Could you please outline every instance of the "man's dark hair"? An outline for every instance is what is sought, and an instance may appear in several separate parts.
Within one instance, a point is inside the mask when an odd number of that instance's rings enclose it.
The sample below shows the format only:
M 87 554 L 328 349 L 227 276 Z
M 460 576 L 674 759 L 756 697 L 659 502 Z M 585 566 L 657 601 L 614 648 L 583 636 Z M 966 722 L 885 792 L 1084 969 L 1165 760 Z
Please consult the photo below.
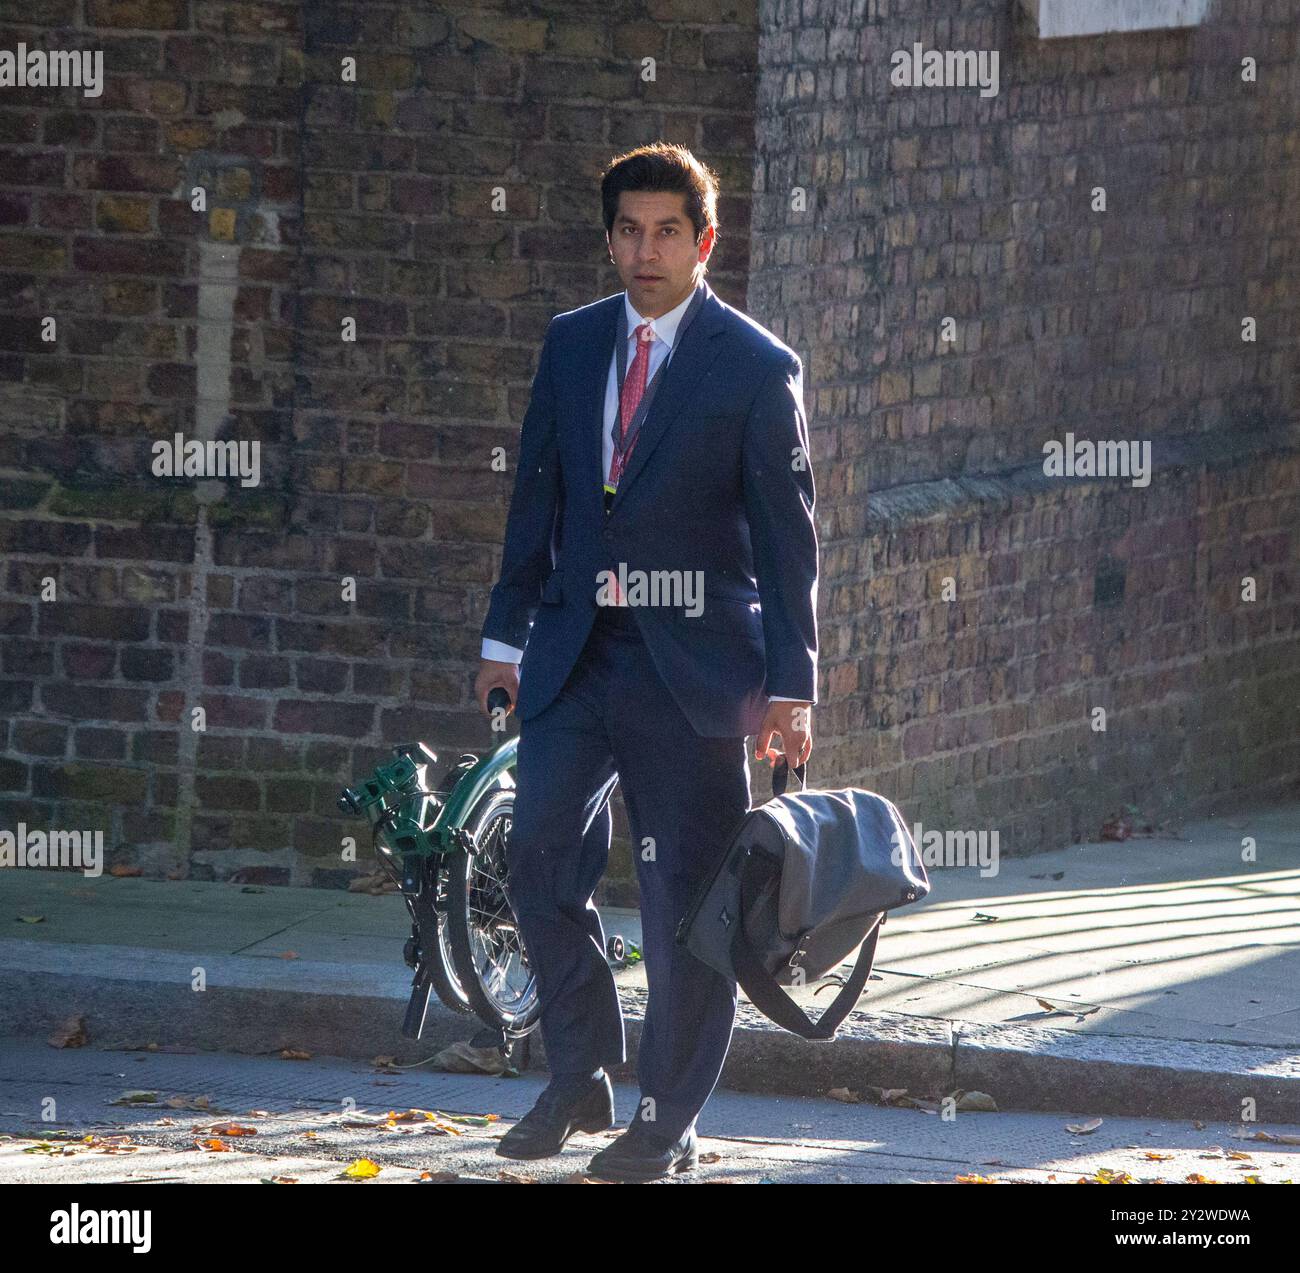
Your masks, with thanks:
M 708 225 L 718 230 L 717 211 L 718 183 L 716 174 L 703 164 L 685 147 L 667 142 L 655 142 L 626 152 L 612 160 L 600 179 L 603 217 L 607 234 L 611 234 L 618 210 L 620 194 L 624 191 L 678 192 L 685 195 L 686 212 L 694 227 L 697 244 Z

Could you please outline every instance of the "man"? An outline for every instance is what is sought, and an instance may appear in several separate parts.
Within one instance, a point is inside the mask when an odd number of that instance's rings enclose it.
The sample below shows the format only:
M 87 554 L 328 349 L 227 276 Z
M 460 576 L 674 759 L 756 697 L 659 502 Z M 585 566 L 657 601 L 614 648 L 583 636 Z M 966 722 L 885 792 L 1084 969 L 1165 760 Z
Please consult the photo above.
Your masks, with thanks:
M 697 1115 L 715 1086 L 730 1044 L 737 987 L 674 943 L 675 930 L 750 804 L 745 737 L 757 734 L 756 759 L 775 759 L 774 735 L 794 766 L 811 752 L 811 707 L 816 701 L 817 543 L 800 359 L 774 335 L 716 297 L 702 277 L 717 236 L 716 177 L 684 148 L 656 142 L 616 158 L 601 178 L 603 216 L 610 255 L 626 290 L 550 321 L 523 426 L 500 573 L 483 627 L 483 662 L 474 687 L 482 711 L 492 688 L 505 687 L 521 720 L 514 819 L 507 851 L 510 893 L 538 986 L 542 1033 L 553 1078 L 535 1106 L 498 1144 L 501 1155 L 531 1159 L 558 1153 L 574 1130 L 596 1132 L 614 1124 L 612 1087 L 602 1068 L 625 1060 L 623 1021 L 592 895 L 608 860 L 608 824 L 597 823 L 615 780 L 622 787 L 638 870 L 648 997 L 638 1057 L 641 1103 L 627 1130 L 593 1158 L 589 1171 L 606 1180 L 646 1180 L 695 1166 Z

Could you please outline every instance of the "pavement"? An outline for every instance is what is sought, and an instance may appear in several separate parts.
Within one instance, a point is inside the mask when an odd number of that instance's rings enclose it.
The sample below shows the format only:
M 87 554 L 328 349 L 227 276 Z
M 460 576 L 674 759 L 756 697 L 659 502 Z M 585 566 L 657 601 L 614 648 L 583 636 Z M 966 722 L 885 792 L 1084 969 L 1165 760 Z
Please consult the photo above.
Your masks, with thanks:
M 1300 803 L 1253 807 L 1188 824 L 1172 834 L 1089 844 L 999 862 L 993 875 L 976 866 L 932 868 L 930 898 L 892 914 L 881 938 L 873 981 L 834 1041 L 810 1043 L 776 1027 L 742 999 L 720 1090 L 813 1098 L 841 1088 L 871 1098 L 873 1087 L 933 1099 L 958 1091 L 985 1091 L 1000 1109 L 1300 1124 Z M 0 1037 L 43 1039 L 70 1017 L 81 1016 L 91 1045 L 138 1045 L 255 1054 L 291 1048 L 322 1056 L 417 1063 L 477 1030 L 478 1022 L 432 1005 L 419 1042 L 399 1034 L 411 978 L 400 953 L 410 927 L 401 898 L 301 889 L 0 869 L 0 913 L 11 936 L 0 938 Z M 646 993 L 644 969 L 635 964 L 616 973 L 627 1026 L 629 1062 L 612 1073 L 631 1082 Z M 640 941 L 636 911 L 602 909 L 606 933 Z M 796 997 L 820 1006 L 832 996 L 815 983 Z M 530 1067 L 544 1065 L 540 1036 L 533 1034 Z
M 495 1156 L 496 1141 L 535 1101 L 546 1078 L 448 1074 L 333 1058 L 296 1061 L 225 1054 L 110 1052 L 93 1047 L 55 1050 L 38 1041 L 0 1041 L 0 1184 L 245 1183 L 288 1178 L 304 1183 L 339 1183 L 347 1166 L 364 1158 L 380 1169 L 370 1182 L 557 1183 L 582 1179 L 592 1157 L 634 1116 L 639 1095 L 635 1084 L 615 1084 L 616 1127 L 604 1133 L 574 1135 L 558 1156 L 528 1163 Z M 1068 1184 L 1112 1178 L 1127 1183 L 1300 1183 L 1300 1127 L 1126 1118 L 1088 1119 L 1082 1110 L 1058 1114 L 1014 1112 L 942 1114 L 820 1098 L 761 1095 L 718 1090 L 701 1115 L 699 1168 L 659 1183 L 953 1183 L 960 1180 Z M 1076 1209 L 1069 1221 L 1072 1246 L 1090 1232 Z M 151 1104 L 120 1104 L 127 1091 L 154 1096 Z M 1252 1203 L 1252 1254 L 1262 1223 Z M 1277 1236 L 1288 1241 L 1292 1233 L 1282 1215 Z

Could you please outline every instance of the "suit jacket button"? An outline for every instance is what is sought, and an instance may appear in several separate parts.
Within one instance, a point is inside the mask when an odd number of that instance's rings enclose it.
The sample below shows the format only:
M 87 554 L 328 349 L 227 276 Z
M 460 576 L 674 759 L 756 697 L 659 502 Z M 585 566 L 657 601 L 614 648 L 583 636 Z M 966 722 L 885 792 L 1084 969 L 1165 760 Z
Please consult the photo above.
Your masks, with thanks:
M 612 541 L 613 537 L 613 533 L 612 530 L 606 529 L 602 531 L 602 538 L 606 541 Z

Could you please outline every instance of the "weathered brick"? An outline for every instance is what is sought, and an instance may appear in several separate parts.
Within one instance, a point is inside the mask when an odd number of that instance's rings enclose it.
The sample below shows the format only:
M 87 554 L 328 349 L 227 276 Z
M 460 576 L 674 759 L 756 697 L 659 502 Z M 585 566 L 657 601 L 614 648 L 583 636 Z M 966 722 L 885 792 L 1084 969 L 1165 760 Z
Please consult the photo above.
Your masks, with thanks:
M 302 691 L 312 693 L 340 693 L 346 688 L 349 677 L 349 664 L 335 661 L 308 659 L 299 659 L 296 663 L 296 679 L 298 688 Z
M 175 674 L 175 657 L 172 651 L 165 649 L 123 649 L 121 656 L 121 671 L 123 678 L 128 681 L 142 681 L 157 682 L 172 680 Z
M 20 680 L 0 680 L 0 711 L 5 717 L 30 712 L 33 706 L 35 696 L 33 683 L 27 679 Z
M 112 680 L 118 652 L 112 645 L 82 645 L 69 643 L 62 648 L 62 663 L 65 675 L 72 680 Z
M 11 792 L 26 792 L 29 788 L 29 766 L 20 759 L 5 757 L 0 757 L 0 791 Z
M 73 257 L 75 268 L 92 273 L 107 273 L 164 276 L 179 275 L 184 271 L 185 251 L 180 245 L 155 241 L 144 243 L 97 239 L 79 236 L 74 239 Z
M 148 233 L 151 228 L 151 205 L 148 200 L 117 197 L 106 197 L 99 200 L 96 210 L 96 224 L 100 230 L 111 233 Z
M 186 28 L 190 21 L 190 0 L 86 0 L 87 20 L 92 26 L 143 29 L 180 30 Z
M 14 726 L 12 745 L 15 750 L 30 756 L 45 757 L 62 757 L 65 753 L 69 731 L 66 727 L 40 721 L 17 721 Z
M 0 171 L 4 172 L 6 187 L 63 187 L 65 179 L 65 153 L 60 150 L 29 152 L 0 147 Z
M 173 158 L 154 156 L 108 156 L 78 155 L 72 165 L 73 184 L 79 187 L 102 192 L 112 191 L 168 194 L 176 192 L 182 174 L 180 164 Z
M 235 614 L 216 614 L 211 617 L 207 631 L 207 643 L 212 646 L 257 650 L 270 648 L 271 632 L 271 620 Z
M 76 730 L 74 734 L 74 752 L 79 760 L 115 760 L 124 759 L 126 755 L 126 735 L 114 730 L 92 727 L 84 727 Z
M 72 685 L 55 683 L 41 687 L 41 703 L 48 713 L 80 721 L 88 719 L 126 721 L 144 721 L 148 719 L 148 691 L 133 689 Z
M 142 641 L 147 640 L 150 624 L 150 613 L 136 607 L 132 608 L 58 601 L 41 603 L 38 609 L 38 628 L 42 636 L 59 636 L 68 635 L 97 638 L 103 640 Z
M 261 807 L 261 792 L 259 784 L 251 779 L 230 777 L 212 777 L 200 775 L 196 778 L 195 787 L 197 797 L 202 808 L 218 810 L 242 810 L 255 811 Z
M 373 726 L 374 708 L 366 704 L 329 700 L 282 699 L 277 703 L 274 715 L 274 728 L 281 733 L 321 734 L 352 738 L 365 737 Z
M 269 715 L 269 704 L 263 700 L 243 696 L 214 694 L 205 690 L 196 703 L 205 710 L 208 728 L 253 729 L 266 729 Z

